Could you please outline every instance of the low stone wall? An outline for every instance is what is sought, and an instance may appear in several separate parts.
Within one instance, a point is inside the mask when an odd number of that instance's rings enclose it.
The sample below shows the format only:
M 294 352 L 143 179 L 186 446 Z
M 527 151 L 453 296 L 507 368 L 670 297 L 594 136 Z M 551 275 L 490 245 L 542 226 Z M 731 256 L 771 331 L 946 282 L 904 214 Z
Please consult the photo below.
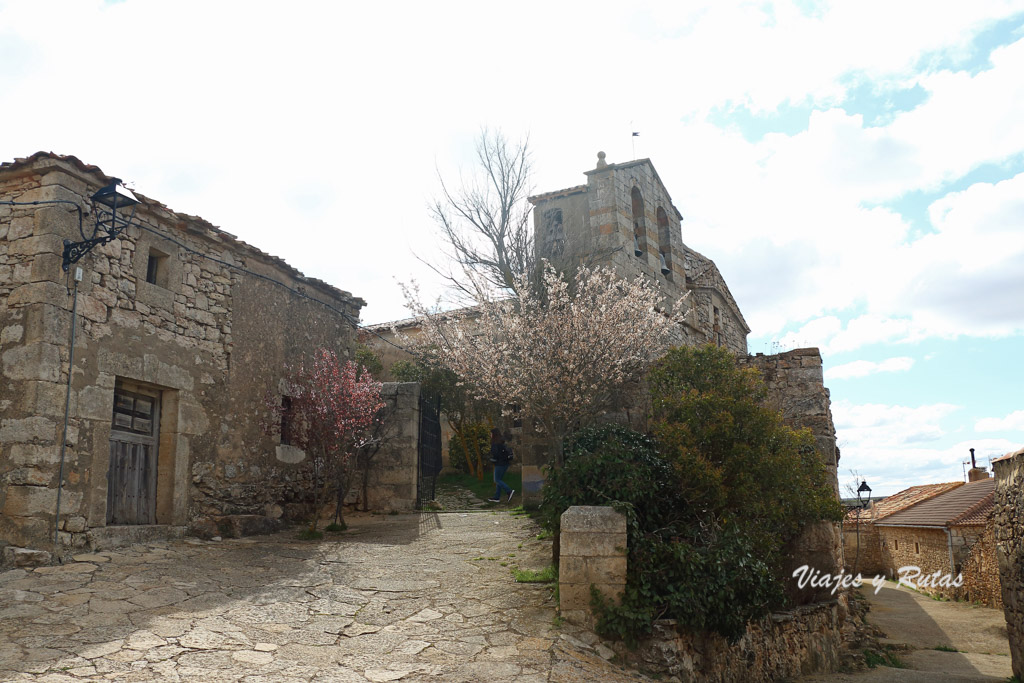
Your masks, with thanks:
M 832 599 L 773 614 L 748 624 L 745 634 L 732 645 L 722 636 L 712 633 L 679 633 L 673 620 L 656 621 L 652 636 L 640 643 L 637 649 L 631 650 L 622 642 L 608 643 L 623 660 L 646 670 L 673 676 L 682 681 L 775 681 L 805 674 L 834 671 L 838 668 L 843 637 L 840 629 L 847 612 L 844 595 L 838 600 Z M 627 583 L 627 533 L 625 516 L 608 507 L 572 506 L 561 517 L 559 579 L 560 610 L 563 619 L 593 629 L 594 618 L 590 610 L 591 586 L 616 601 Z
M 708 633 L 678 633 L 674 620 L 657 621 L 652 635 L 633 652 L 619 642 L 612 646 L 624 660 L 645 670 L 672 676 L 683 682 L 745 682 L 787 680 L 796 676 L 836 671 L 839 664 L 842 638 L 840 633 L 839 602 L 833 601 L 799 607 L 791 611 L 778 612 L 748 625 L 746 632 L 736 643 L 731 644 L 720 635 Z
M 1012 659 L 1012 668 L 1015 676 L 1024 680 L 1024 515 L 1024 448 L 1011 455 L 994 461 L 995 477 L 995 495 L 993 516 L 994 532 L 1002 596 Z

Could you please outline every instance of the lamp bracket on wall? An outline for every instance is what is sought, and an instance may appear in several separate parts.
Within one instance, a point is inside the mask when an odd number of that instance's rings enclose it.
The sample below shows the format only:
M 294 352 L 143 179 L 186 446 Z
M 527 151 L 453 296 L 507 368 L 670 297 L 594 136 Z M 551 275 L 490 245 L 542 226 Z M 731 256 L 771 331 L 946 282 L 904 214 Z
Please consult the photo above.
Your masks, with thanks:
M 97 206 L 97 212 L 91 234 L 87 235 L 80 222 L 81 241 L 64 240 L 62 269 L 67 272 L 70 266 L 79 260 L 95 247 L 109 242 L 119 237 L 132 222 L 139 200 L 116 178 L 111 178 L 112 182 L 95 193 L 91 198 Z M 131 206 L 131 213 L 125 216 L 122 211 Z M 119 208 L 122 212 L 118 213 Z

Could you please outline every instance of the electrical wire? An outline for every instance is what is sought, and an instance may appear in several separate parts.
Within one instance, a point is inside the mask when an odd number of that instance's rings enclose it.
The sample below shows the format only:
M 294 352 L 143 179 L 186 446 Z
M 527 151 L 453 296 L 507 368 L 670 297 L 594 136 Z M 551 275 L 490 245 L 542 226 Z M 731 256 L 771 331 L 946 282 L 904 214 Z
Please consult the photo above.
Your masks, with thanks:
M 306 294 L 284 283 L 267 276 L 217 258 L 192 248 L 178 240 L 155 229 L 136 223 L 136 227 L 156 235 L 177 245 L 186 251 L 234 270 L 271 283 L 283 288 L 300 297 L 317 303 L 338 314 L 356 329 L 368 332 L 388 344 L 404 352 L 415 356 L 416 354 L 384 337 L 374 330 L 366 326 L 360 325 L 358 321 L 347 313 L 326 302 Z M 24 206 L 39 205 L 66 204 L 72 205 L 78 213 L 79 231 L 82 235 L 83 215 L 82 207 L 75 201 L 56 199 L 25 202 L 7 201 L 0 201 L 0 205 Z

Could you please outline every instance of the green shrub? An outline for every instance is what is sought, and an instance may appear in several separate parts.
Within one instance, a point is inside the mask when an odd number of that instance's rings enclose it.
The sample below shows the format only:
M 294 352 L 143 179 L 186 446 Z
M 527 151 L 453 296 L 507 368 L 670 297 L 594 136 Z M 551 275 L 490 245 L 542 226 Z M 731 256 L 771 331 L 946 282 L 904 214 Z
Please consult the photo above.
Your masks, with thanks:
M 839 519 L 840 509 L 810 432 L 786 428 L 778 413 L 762 405 L 766 393 L 755 370 L 739 370 L 729 352 L 710 347 L 673 349 L 650 373 L 654 438 L 612 424 L 582 431 L 566 442 L 564 467 L 547 472 L 541 520 L 546 529 L 557 533 L 560 515 L 571 505 L 610 505 L 626 514 L 629 549 L 627 584 L 620 605 L 609 604 L 598 594 L 592 595 L 599 633 L 633 643 L 650 632 L 654 619 L 673 618 L 684 628 L 717 632 L 733 641 L 743 635 L 747 622 L 785 604 L 782 549 L 808 524 L 823 519 Z
M 449 441 L 448 447 L 449 457 L 449 465 L 461 472 L 470 473 L 463 445 L 463 438 L 470 452 L 470 461 L 477 463 L 477 454 L 474 450 L 474 442 L 479 451 L 479 456 L 484 465 L 485 472 L 489 468 L 490 438 L 490 427 L 484 423 L 474 423 L 464 427 L 462 438 L 457 434 L 453 434 Z

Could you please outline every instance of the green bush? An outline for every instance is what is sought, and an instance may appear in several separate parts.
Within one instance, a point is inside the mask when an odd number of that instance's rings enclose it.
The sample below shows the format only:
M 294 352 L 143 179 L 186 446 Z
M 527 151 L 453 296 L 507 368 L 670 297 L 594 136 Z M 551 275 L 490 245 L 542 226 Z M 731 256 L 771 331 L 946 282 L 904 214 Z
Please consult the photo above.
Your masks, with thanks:
M 489 457 L 490 449 L 490 427 L 484 423 L 473 423 L 463 428 L 463 438 L 460 438 L 458 434 L 453 434 L 449 441 L 449 465 L 461 472 L 470 473 L 463 445 L 463 439 L 470 452 L 470 460 L 477 463 L 477 454 L 473 451 L 474 441 L 479 451 L 479 455 L 486 472 L 490 467 Z
M 717 632 L 733 641 L 743 635 L 747 622 L 786 604 L 782 571 L 783 547 L 808 524 L 821 519 L 839 519 L 840 510 L 810 433 L 787 428 L 778 413 L 763 406 L 765 391 L 756 372 L 737 369 L 733 356 L 718 348 L 675 348 L 650 372 L 654 438 L 612 425 L 581 431 L 565 443 L 565 466 L 548 471 L 541 520 L 547 530 L 557 531 L 561 513 L 571 505 L 610 505 L 626 514 L 629 549 L 627 584 L 620 605 L 609 604 L 597 593 L 592 596 L 600 633 L 633 643 L 650 632 L 654 619 L 673 618 L 684 628 Z

